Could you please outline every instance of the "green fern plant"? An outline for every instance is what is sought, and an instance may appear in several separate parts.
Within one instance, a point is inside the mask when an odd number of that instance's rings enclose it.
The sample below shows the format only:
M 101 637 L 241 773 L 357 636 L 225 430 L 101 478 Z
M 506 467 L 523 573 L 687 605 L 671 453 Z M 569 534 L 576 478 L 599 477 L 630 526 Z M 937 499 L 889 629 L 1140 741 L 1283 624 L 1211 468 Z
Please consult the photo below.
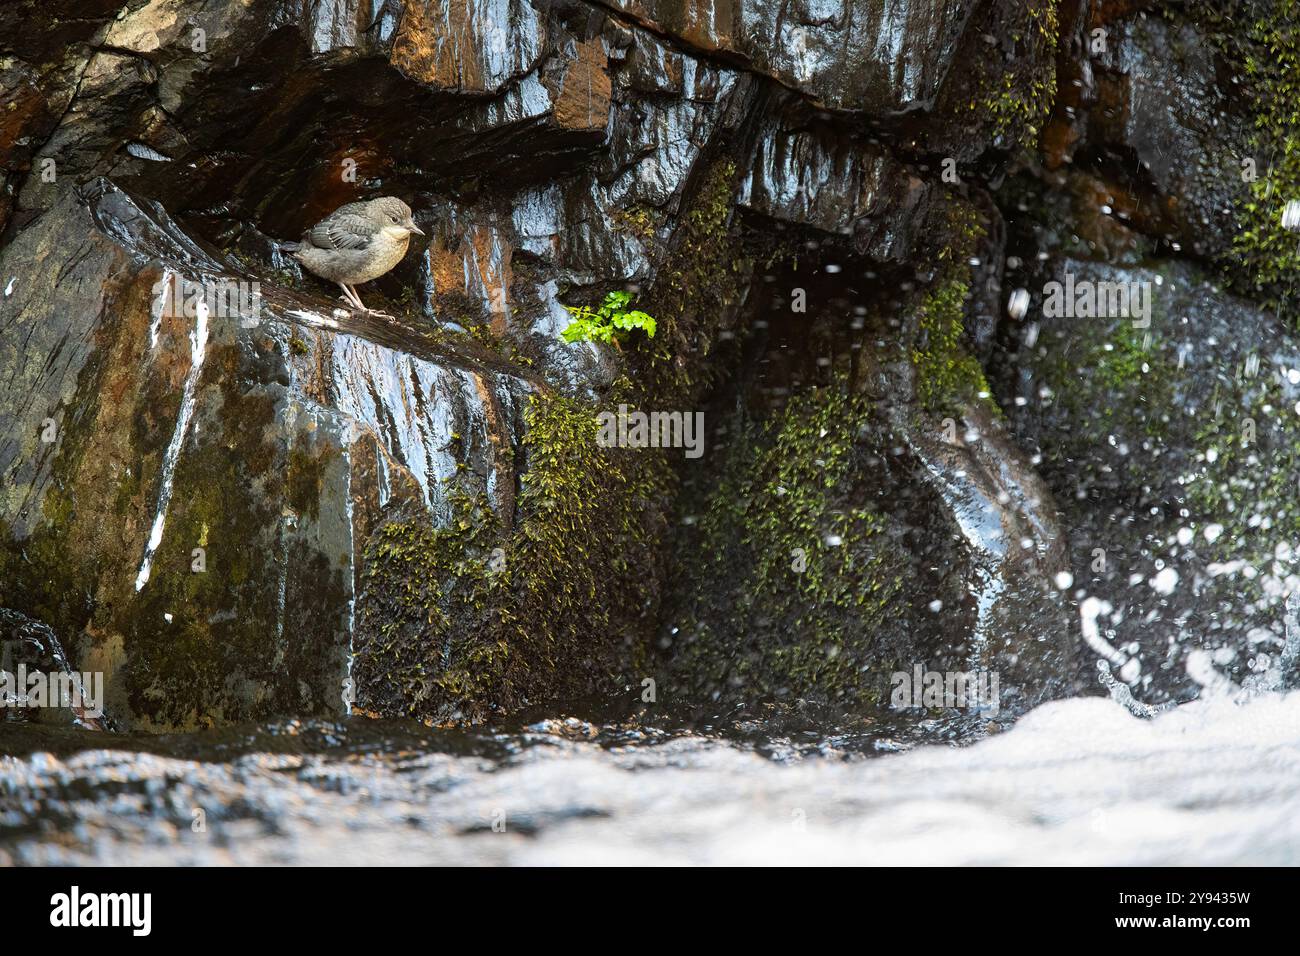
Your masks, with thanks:
M 612 344 L 619 348 L 633 330 L 640 329 L 650 338 L 654 337 L 656 330 L 656 320 L 645 312 L 628 308 L 632 301 L 632 294 L 624 291 L 615 291 L 607 294 L 600 306 L 595 309 L 582 306 L 565 306 L 574 319 L 561 333 L 562 339 L 571 343 L 581 341 L 598 341 Z

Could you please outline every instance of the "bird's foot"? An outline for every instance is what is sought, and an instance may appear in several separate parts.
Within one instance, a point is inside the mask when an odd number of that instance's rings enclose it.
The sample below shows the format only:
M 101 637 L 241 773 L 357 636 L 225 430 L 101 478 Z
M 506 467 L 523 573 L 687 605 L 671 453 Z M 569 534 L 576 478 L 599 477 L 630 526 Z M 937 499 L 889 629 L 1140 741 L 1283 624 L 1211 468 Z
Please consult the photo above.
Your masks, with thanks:
M 391 319 L 396 318 L 389 313 L 376 309 L 366 307 L 361 310 L 364 314 Z

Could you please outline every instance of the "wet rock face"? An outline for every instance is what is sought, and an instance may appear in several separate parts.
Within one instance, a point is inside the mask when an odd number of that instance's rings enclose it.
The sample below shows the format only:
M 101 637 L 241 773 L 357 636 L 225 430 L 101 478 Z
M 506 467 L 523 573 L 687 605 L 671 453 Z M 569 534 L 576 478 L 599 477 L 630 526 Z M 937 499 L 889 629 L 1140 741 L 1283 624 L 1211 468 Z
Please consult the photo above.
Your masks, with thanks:
M 830 235 L 852 235 L 856 252 L 877 261 L 906 261 L 920 244 L 917 239 L 935 206 L 943 203 L 933 182 L 927 182 L 916 169 L 899 162 L 881 145 L 849 143 L 826 126 L 809 126 L 805 117 L 790 116 L 790 125 L 771 125 L 757 144 L 751 173 L 742 181 L 737 203 L 744 208 L 787 223 L 811 226 Z
M 405 74 L 431 87 L 473 93 L 497 93 L 508 83 L 524 77 L 539 65 L 545 41 L 545 23 L 531 4 L 520 0 L 465 4 L 444 2 L 410 4 L 394 37 L 391 61 Z
M 965 25 L 969 6 L 949 0 L 884 4 L 871 0 L 801 3 L 788 8 L 752 0 L 729 0 L 723 3 L 703 3 L 696 0 L 619 0 L 614 6 L 638 22 L 667 33 L 704 52 L 735 58 L 832 108 L 885 113 L 922 105 L 933 97 L 946 72 L 953 66 L 953 44 Z
M 6 244 L 0 252 L 0 471 L 2 605 L 49 624 L 79 665 L 109 674 L 109 709 L 131 727 L 172 727 L 355 707 L 370 714 L 475 719 L 548 701 L 626 693 L 670 621 L 692 620 L 691 639 L 658 644 L 693 699 L 718 700 L 744 671 L 747 702 L 801 696 L 856 713 L 879 701 L 881 675 L 918 661 L 1005 669 L 1022 702 L 1052 693 L 1062 670 L 1053 582 L 1063 561 L 1050 497 L 1005 433 L 980 372 L 1001 310 L 1002 221 L 975 170 L 1032 143 L 1055 76 L 1053 3 L 859 2 L 798 6 L 436 0 L 313 3 L 146 0 L 33 20 L 59 44 L 5 31 L 0 80 L 16 105 L 3 116 Z M 344 202 L 381 193 L 407 198 L 428 238 L 362 294 L 401 320 L 339 314 L 279 246 Z M 715 408 L 734 433 L 694 475 L 669 453 L 597 446 L 594 411 L 620 401 L 652 410 Z M 625 287 L 659 320 L 657 338 L 610 347 L 560 340 L 573 305 Z M 240 309 L 168 310 L 160 291 L 176 280 L 260 283 L 261 301 Z M 681 586 L 690 566 L 668 516 L 718 511 L 711 532 L 726 565 Z M 754 358 L 819 371 L 783 381 L 791 404 L 731 417 L 767 401 L 747 365 Z M 825 588 L 784 576 L 791 532 L 810 537 Z M 774 580 L 781 600 L 754 622 L 735 617 L 734 586 L 758 595 Z M 832 278 L 813 314 L 789 306 L 810 267 Z M 807 423 L 841 409 L 834 457 Z M 778 310 L 790 324 L 778 349 L 762 350 Z M 782 502 L 786 467 L 810 496 Z M 832 456 L 839 471 L 832 487 L 819 484 Z M 734 470 L 749 473 L 750 491 L 735 492 Z
M 1245 177 L 1257 174 L 1243 164 L 1263 165 L 1265 158 L 1250 155 L 1248 122 L 1233 97 L 1241 89 L 1209 36 L 1184 19 L 1167 20 L 1154 11 L 1107 25 L 1107 51 L 1095 57 L 1096 104 L 1088 114 L 1090 142 L 1104 149 L 1095 159 L 1127 171 L 1145 188 L 1153 190 L 1171 242 L 1200 257 L 1219 257 L 1228 252 L 1237 229 L 1234 211 L 1247 193 Z
M 1277 88 L 1261 82 L 1254 97 L 1241 91 L 1263 63 L 1278 76 L 1289 77 L 1295 43 L 1270 7 L 1233 3 L 1193 12 L 1179 5 L 1105 3 L 1079 22 L 1076 48 L 1085 51 L 1096 30 L 1103 45 L 1073 66 L 1072 94 L 1061 101 L 1044 146 L 1050 170 L 1010 178 L 996 193 L 1008 225 L 1004 286 L 1024 287 L 1033 300 L 1024 323 L 1003 325 L 992 378 L 1020 445 L 1042 457 L 1039 469 L 1062 509 L 1070 541 L 1071 599 L 1079 606 L 1081 661 L 1105 664 L 1141 702 L 1185 699 L 1206 685 L 1257 684 L 1277 667 L 1284 637 L 1284 599 L 1297 585 L 1293 564 L 1296 384 L 1294 326 L 1286 299 L 1250 301 L 1293 273 L 1293 237 L 1278 242 L 1286 196 L 1259 157 L 1286 156 L 1295 125 L 1275 110 Z
M 105 671 L 109 709 L 131 727 L 184 726 L 284 712 L 330 713 L 344 709 L 355 614 L 354 579 L 367 539 L 382 509 L 412 498 L 437 522 L 450 519 L 448 480 L 509 512 L 513 479 L 508 459 L 517 431 L 516 409 L 532 386 L 494 361 L 440 350 L 414 334 L 385 326 L 343 332 L 328 306 L 275 289 L 259 302 L 248 290 L 253 278 L 230 272 L 187 238 L 165 215 L 101 181 L 66 197 L 0 255 L 8 295 L 3 296 L 5 389 L 0 399 L 0 469 L 3 473 L 3 604 L 35 615 L 66 637 L 83 669 Z M 176 279 L 236 284 L 228 302 L 189 301 Z M 37 264 L 56 252 L 68 257 L 62 270 L 42 270 Z
M 56 2 L 33 2 L 9 3 L 0 12 L 0 102 L 5 105 L 0 117 L 0 234 L 12 215 L 19 186 L 32 169 L 33 156 L 58 125 L 74 96 L 92 52 L 91 44 L 118 11 L 118 0 L 96 0 L 90 3 Z
M 1012 422 L 1023 446 L 1042 450 L 1041 471 L 1065 513 L 1076 594 L 1105 602 L 1099 622 L 1100 635 L 1130 664 L 1125 675 L 1141 698 L 1156 701 L 1192 692 L 1199 654 L 1239 684 L 1263 656 L 1276 657 L 1284 642 L 1283 598 L 1299 584 L 1293 542 L 1298 518 L 1294 492 L 1297 402 L 1300 398 L 1300 344 L 1267 313 L 1218 289 L 1215 283 L 1185 264 L 1165 263 L 1149 268 L 1121 268 L 1064 257 L 1050 263 L 1044 281 L 1072 282 L 1083 298 L 1099 282 L 1149 295 L 1150 319 L 1066 314 L 1033 322 L 1007 374 L 1014 387 Z
M 743 384 L 721 388 L 710 409 L 712 453 L 706 461 L 684 467 L 678 551 L 682 556 L 666 605 L 660 645 L 675 677 L 699 696 L 742 707 L 773 699 L 842 721 L 870 705 L 889 706 L 893 677 L 919 666 L 938 672 L 998 672 L 1001 682 L 1000 706 L 1006 715 L 1061 691 L 1070 656 L 1067 613 L 1056 580 L 1067 567 L 1065 537 L 1051 493 L 1013 442 L 988 397 L 954 388 L 930 407 L 918 399 L 918 369 L 886 339 L 922 342 L 915 315 L 933 307 L 935 288 L 892 276 L 872 283 L 858 277 L 868 269 L 848 255 L 799 279 L 808 296 L 809 316 L 794 315 L 777 295 L 763 303 L 743 360 Z M 884 290 L 903 288 L 896 301 Z

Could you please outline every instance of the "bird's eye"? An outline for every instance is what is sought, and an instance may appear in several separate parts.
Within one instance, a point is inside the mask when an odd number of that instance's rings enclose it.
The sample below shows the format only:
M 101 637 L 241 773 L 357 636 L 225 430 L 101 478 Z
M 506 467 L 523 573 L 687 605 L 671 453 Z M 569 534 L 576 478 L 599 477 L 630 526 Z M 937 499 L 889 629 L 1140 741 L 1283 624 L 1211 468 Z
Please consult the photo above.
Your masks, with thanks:
M 394 216 L 390 216 L 390 218 L 393 223 L 397 223 L 398 221 L 398 217 Z

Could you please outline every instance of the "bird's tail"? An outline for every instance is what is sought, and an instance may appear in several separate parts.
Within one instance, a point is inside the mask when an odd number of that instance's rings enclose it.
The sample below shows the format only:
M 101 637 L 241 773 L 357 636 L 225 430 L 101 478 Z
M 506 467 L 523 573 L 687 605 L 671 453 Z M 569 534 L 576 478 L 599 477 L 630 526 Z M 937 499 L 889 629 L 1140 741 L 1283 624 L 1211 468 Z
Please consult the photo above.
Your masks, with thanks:
M 300 251 L 302 247 L 302 243 L 294 241 L 280 243 L 280 248 L 284 251 L 291 254 Z

